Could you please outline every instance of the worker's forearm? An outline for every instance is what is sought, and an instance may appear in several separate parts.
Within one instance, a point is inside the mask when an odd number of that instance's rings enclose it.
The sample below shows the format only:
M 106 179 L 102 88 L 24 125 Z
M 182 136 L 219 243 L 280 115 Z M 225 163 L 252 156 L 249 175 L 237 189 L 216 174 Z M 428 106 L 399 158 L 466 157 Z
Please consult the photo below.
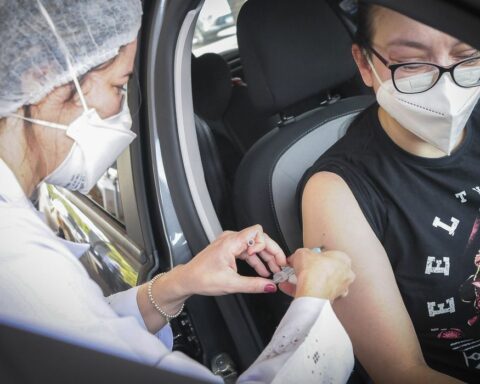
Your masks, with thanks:
M 152 287 L 152 294 L 155 301 L 165 313 L 173 315 L 178 312 L 184 302 L 191 295 L 186 292 L 182 283 L 181 276 L 183 272 L 183 264 L 176 267 L 155 281 Z M 158 311 L 151 302 L 148 293 L 148 282 L 139 287 L 137 295 L 137 303 L 147 329 L 152 333 L 158 332 L 167 322 L 166 318 Z

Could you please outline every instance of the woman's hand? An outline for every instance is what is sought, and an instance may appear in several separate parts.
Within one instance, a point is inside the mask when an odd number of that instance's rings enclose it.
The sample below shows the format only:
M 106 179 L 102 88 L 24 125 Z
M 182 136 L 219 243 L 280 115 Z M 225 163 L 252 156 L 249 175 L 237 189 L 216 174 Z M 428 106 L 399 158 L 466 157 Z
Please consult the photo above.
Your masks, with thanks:
M 222 295 L 232 293 L 253 293 L 276 292 L 276 287 L 271 280 L 267 279 L 271 274 L 280 271 L 280 267 L 286 265 L 286 256 L 278 245 L 264 233 L 260 225 L 256 225 L 237 232 L 226 231 L 187 264 L 183 266 L 178 278 L 182 280 L 187 294 L 214 295 Z M 245 260 L 261 277 L 250 277 L 242 276 L 237 273 L 236 259 Z M 264 266 L 262 259 L 268 266 L 269 270 Z M 249 241 L 253 244 L 249 247 Z
M 292 256 L 288 258 L 288 264 L 294 268 L 297 279 L 297 284 L 295 285 L 288 282 L 280 283 L 279 288 L 285 293 L 295 297 L 308 296 L 328 299 L 332 301 L 341 296 L 345 296 L 348 292 L 348 287 L 354 281 L 355 276 L 351 268 L 351 262 L 349 256 L 342 252 L 336 251 L 326 251 L 319 254 L 305 248 L 297 250 Z
M 166 313 L 173 314 L 179 310 L 184 301 L 194 294 L 213 296 L 235 293 L 271 293 L 277 290 L 276 285 L 269 279 L 270 273 L 260 259 L 266 262 L 271 272 L 280 272 L 280 267 L 286 265 L 286 256 L 278 245 L 264 233 L 260 225 L 256 225 L 237 232 L 226 231 L 187 264 L 177 266 L 159 278 L 152 286 L 152 294 L 156 302 Z M 138 288 L 137 303 L 148 330 L 155 333 L 167 322 L 154 308 L 148 297 L 148 284 L 144 284 Z M 242 259 L 252 266 L 261 277 L 250 277 L 242 276 L 237 273 L 236 259 Z

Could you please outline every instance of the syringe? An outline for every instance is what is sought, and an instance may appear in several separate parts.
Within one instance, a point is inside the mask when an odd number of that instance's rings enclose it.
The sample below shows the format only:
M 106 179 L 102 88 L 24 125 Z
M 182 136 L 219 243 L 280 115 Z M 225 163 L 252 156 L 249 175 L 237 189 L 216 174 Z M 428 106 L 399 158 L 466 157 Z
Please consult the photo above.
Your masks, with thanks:
M 295 284 L 297 283 L 297 280 L 294 269 L 292 267 L 286 266 L 288 267 L 283 267 L 282 270 L 274 274 L 273 278 L 273 282 L 276 284 L 287 281 L 287 279 L 290 283 Z M 311 250 L 316 253 L 321 253 L 321 248 L 317 247 L 316 248 L 312 248 Z

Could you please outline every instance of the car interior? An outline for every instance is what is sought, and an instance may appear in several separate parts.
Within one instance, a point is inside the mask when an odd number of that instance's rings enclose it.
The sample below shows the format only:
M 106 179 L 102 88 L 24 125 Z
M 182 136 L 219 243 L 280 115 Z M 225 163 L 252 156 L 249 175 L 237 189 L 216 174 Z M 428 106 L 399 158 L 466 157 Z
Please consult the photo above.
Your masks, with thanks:
M 249 96 L 246 84 L 239 78 L 233 78 L 227 62 L 221 55 L 214 53 L 206 53 L 199 57 L 192 57 L 192 92 L 195 115 L 195 123 L 206 183 L 216 211 L 223 228 L 235 228 L 234 214 L 231 202 L 234 177 L 239 164 L 246 152 L 255 141 L 269 130 L 270 126 L 267 114 L 258 111 L 253 105 Z
M 91 383 L 114 382 L 120 384 L 162 382 L 172 384 L 187 383 L 185 377 L 168 371 L 146 366 L 139 363 L 82 347 L 65 343 L 29 329 L 23 329 L 7 324 L 0 324 L 0 382 L 5 383 Z M 188 384 L 201 384 L 206 382 L 189 377 Z M 48 350 L 47 359 L 44 355 Z
M 359 80 L 350 51 L 352 40 L 352 22 L 349 15 L 339 6 L 339 2 L 327 1 L 247 0 L 241 9 L 237 21 L 238 50 L 242 69 L 241 77 L 233 76 L 226 61 L 220 54 L 208 53 L 192 58 L 192 92 L 196 126 L 206 183 L 223 229 L 237 229 L 260 222 L 267 233 L 278 242 L 288 254 L 302 245 L 300 224 L 295 196 L 297 184 L 307 168 L 342 135 L 356 114 L 375 100 Z M 264 342 L 269 339 L 291 300 L 278 292 L 274 297 L 248 297 L 247 301 L 259 322 Z M 249 274 L 248 266 L 242 270 Z
M 242 67 L 236 66 L 234 75 L 227 61 L 232 58 L 232 51 L 228 52 L 230 56 L 209 52 L 198 57 L 192 56 L 191 72 L 192 80 L 192 94 L 196 127 L 205 178 L 216 211 L 224 228 L 238 228 L 252 221 L 241 217 L 241 212 L 232 213 L 232 192 L 239 165 L 251 148 L 266 134 L 292 126 L 318 110 L 323 110 L 343 99 L 368 93 L 362 85 L 356 72 L 350 52 L 352 28 L 352 21 L 335 1 L 326 2 L 316 1 L 296 3 L 285 1 L 247 1 L 240 10 L 237 23 L 238 55 Z
M 129 85 L 129 103 L 137 139 L 119 159 L 95 196 L 85 196 L 48 186 L 48 192 L 55 206 L 48 208 L 55 222 L 68 216 L 70 221 L 59 228 L 84 242 L 97 237 L 102 241 L 81 261 L 106 295 L 146 281 L 159 272 L 189 261 L 224 230 L 236 230 L 257 223 L 289 254 L 303 243 L 296 197 L 297 184 L 305 171 L 319 156 L 341 137 L 357 114 L 375 101 L 374 95 L 363 85 L 352 58 L 351 47 L 355 30 L 355 0 L 150 0 L 144 2 L 144 15 L 134 79 Z M 219 297 L 195 296 L 188 300 L 185 312 L 171 323 L 175 337 L 174 348 L 187 354 L 231 382 L 253 362 L 268 342 L 291 300 L 283 292 L 270 295 L 230 295 Z M 452 33 L 474 45 L 480 45 L 477 29 L 480 11 L 476 0 L 449 1 L 445 0 L 372 0 Z M 36 351 L 53 349 L 59 356 L 69 352 L 56 345 L 2 327 L 0 335 L 3 342 L 15 345 L 14 338 L 26 337 L 25 345 L 37 345 Z M 90 366 L 92 352 L 75 351 L 81 369 Z M 349 383 L 370 382 L 361 367 L 357 365 Z M 121 372 L 122 361 L 103 363 L 100 355 L 97 367 L 113 367 L 110 371 Z M 8 378 L 21 374 L 21 359 L 7 367 Z M 40 361 L 34 369 L 49 375 L 51 369 Z M 188 380 L 166 374 L 167 382 L 194 382 Z M 253 274 L 249 265 L 239 263 L 241 274 Z M 63 373 L 65 378 L 78 367 L 71 364 Z M 145 372 L 145 383 L 156 372 Z M 30 376 L 26 377 L 25 382 L 39 382 Z M 9 355 L 15 360 L 21 350 Z M 119 383 L 127 376 L 118 373 Z M 108 203 L 108 196 L 115 200 L 113 205 Z M 457 15 L 446 19 L 445 14 Z

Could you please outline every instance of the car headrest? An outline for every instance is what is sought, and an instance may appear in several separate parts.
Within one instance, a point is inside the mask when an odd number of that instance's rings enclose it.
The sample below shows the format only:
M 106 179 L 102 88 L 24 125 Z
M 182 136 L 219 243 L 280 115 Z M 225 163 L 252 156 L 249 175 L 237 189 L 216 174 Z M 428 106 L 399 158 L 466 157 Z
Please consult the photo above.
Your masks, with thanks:
M 351 39 L 346 29 L 331 7 L 323 0 L 249 0 L 243 6 L 238 17 L 237 28 L 238 44 L 244 72 L 252 100 L 257 108 L 270 113 L 276 113 L 305 99 L 328 91 L 353 77 L 355 73 L 355 68 L 351 53 Z
M 192 57 L 192 89 L 194 109 L 197 114 L 203 118 L 213 120 L 221 119 L 229 103 L 232 91 L 231 73 L 227 63 L 220 55 L 212 53 L 208 53 L 196 58 Z

